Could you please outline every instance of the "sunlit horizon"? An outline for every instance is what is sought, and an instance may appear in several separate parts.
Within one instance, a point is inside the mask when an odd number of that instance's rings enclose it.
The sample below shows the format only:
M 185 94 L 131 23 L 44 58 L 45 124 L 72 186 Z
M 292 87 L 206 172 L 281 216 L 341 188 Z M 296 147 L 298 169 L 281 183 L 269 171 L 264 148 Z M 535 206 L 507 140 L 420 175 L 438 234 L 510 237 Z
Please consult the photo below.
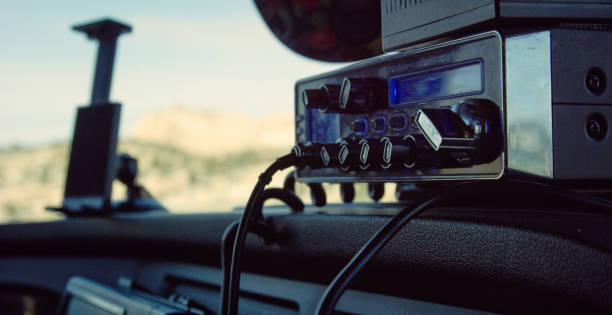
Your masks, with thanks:
M 25 1 L 0 4 L 0 35 L 3 39 L 3 48 L 0 52 L 0 111 L 0 148 L 15 145 L 28 146 L 70 140 L 76 108 L 88 104 L 90 97 L 97 43 L 70 29 L 72 25 L 109 17 L 132 25 L 133 32 L 119 38 L 110 101 L 123 103 L 121 134 L 124 138 L 132 126 L 142 115 L 175 106 L 222 111 L 230 110 L 256 116 L 271 113 L 293 113 L 293 85 L 298 79 L 340 67 L 341 64 L 325 63 L 309 60 L 291 51 L 278 41 L 268 29 L 251 1 L 212 2 L 198 1 L 165 2 L 153 5 L 146 1 L 87 3 L 72 1 L 44 2 Z

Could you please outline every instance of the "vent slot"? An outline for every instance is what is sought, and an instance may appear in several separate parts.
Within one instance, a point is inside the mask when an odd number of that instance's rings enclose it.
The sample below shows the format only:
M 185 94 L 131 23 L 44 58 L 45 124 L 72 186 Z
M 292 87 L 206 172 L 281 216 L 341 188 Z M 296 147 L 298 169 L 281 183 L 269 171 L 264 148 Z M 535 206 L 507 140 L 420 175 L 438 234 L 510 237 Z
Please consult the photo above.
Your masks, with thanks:
M 385 15 L 388 15 L 402 12 L 403 11 L 410 8 L 427 2 L 429 0 L 384 0 L 384 4 L 385 8 L 384 9 Z
M 167 276 L 166 283 L 171 293 L 187 296 L 192 299 L 213 310 L 219 309 L 220 293 L 220 286 L 216 284 L 204 282 L 172 276 Z M 241 307 L 241 312 L 250 313 L 299 314 L 299 305 L 294 301 L 272 296 L 248 292 L 240 291 Z

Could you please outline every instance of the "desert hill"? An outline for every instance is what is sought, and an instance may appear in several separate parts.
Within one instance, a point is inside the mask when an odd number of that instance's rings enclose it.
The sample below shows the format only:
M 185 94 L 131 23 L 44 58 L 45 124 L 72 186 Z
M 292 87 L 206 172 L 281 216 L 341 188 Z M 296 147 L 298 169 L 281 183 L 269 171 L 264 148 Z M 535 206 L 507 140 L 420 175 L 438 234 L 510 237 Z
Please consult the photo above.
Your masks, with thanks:
M 244 205 L 252 188 L 263 169 L 277 157 L 289 151 L 293 143 L 293 120 L 290 113 L 278 114 L 261 117 L 252 117 L 239 113 L 194 110 L 182 107 L 175 107 L 146 115 L 133 125 L 125 138 L 120 141 L 118 153 L 128 153 L 139 160 L 139 181 L 163 204 L 173 212 L 223 211 Z M 26 221 L 55 219 L 61 217 L 44 209 L 45 206 L 55 206 L 61 204 L 70 144 L 66 142 L 31 148 L 0 148 L 0 221 Z M 337 185 L 327 185 L 328 202 L 340 201 Z M 124 187 L 116 182 L 113 188 L 113 196 L 116 200 L 124 198 Z M 311 201 L 305 185 L 297 185 L 298 193 L 307 204 Z M 272 186 L 280 187 L 287 172 L 275 175 Z M 362 200 L 366 200 L 363 185 L 358 187 Z
M 181 150 L 191 154 L 206 156 L 219 156 L 250 151 L 279 150 L 288 150 L 294 142 L 292 113 L 287 112 L 258 117 L 249 116 L 241 112 L 228 112 L 195 110 L 182 107 L 174 107 L 144 116 L 129 130 L 129 139 L 145 142 L 161 144 Z

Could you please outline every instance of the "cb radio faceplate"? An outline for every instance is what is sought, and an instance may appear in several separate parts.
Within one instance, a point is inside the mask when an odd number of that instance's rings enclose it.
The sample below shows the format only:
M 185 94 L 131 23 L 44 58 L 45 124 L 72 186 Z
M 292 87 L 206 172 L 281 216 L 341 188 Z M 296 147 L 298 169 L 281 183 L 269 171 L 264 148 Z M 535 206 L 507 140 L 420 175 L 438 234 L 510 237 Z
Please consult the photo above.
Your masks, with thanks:
M 499 125 L 486 127 L 499 135 L 497 146 L 501 148 L 504 110 L 502 59 L 502 37 L 496 32 L 489 32 L 454 41 L 408 52 L 389 54 L 358 63 L 336 71 L 298 81 L 295 86 L 296 138 L 297 143 L 314 142 L 328 144 L 337 144 L 343 141 L 345 145 L 338 150 L 329 149 L 324 153 L 331 163 L 342 164 L 337 167 L 317 169 L 305 168 L 297 171 L 298 180 L 319 182 L 390 181 L 416 180 L 498 178 L 503 174 L 505 162 L 503 150 L 499 150 L 483 162 L 476 164 L 468 162 L 463 166 L 459 157 L 450 157 L 451 162 L 434 158 L 429 165 L 417 165 L 390 160 L 391 153 L 402 141 L 414 141 L 422 143 L 436 137 L 434 133 L 423 132 L 427 117 L 431 120 L 437 115 L 455 115 L 453 106 L 463 102 L 486 102 Z M 446 141 L 446 146 L 471 145 L 460 139 L 454 126 L 437 126 L 442 131 L 448 131 L 451 141 Z M 445 148 L 441 137 L 438 144 Z
M 542 28 L 515 33 L 492 31 L 422 48 L 388 54 L 349 66 L 342 69 L 298 81 L 295 87 L 296 143 L 306 145 L 313 142 L 315 155 L 320 150 L 320 165 L 298 169 L 296 179 L 307 182 L 352 182 L 496 179 L 506 174 L 541 177 L 545 179 L 579 181 L 612 179 L 612 138 L 609 125 L 612 120 L 612 92 L 607 81 L 612 69 L 609 53 L 612 49 L 612 31 L 568 28 Z

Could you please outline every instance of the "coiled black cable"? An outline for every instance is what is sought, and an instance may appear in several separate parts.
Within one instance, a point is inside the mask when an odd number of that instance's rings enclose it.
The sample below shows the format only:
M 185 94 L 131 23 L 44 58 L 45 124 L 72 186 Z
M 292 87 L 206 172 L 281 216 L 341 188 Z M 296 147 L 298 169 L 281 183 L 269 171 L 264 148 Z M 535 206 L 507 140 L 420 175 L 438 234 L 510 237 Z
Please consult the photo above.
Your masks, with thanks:
M 248 231 L 253 232 L 264 239 L 265 244 L 272 244 L 277 240 L 277 236 L 272 229 L 272 227 L 265 222 L 262 211 L 264 202 L 269 199 L 278 199 L 282 201 L 291 208 L 292 212 L 303 212 L 304 205 L 300 198 L 291 191 L 279 188 L 268 188 L 263 191 L 259 200 L 254 206 L 252 217 Z M 223 280 L 221 288 L 221 307 L 220 314 L 227 313 L 229 294 L 230 274 L 233 249 L 235 238 L 240 221 L 237 220 L 228 225 L 225 230 L 222 239 L 221 263 Z
M 237 228 L 231 257 L 231 261 L 229 274 L 228 297 L 222 296 L 222 307 L 221 305 L 222 314 L 237 314 L 238 310 L 239 289 L 242 249 L 245 243 L 248 230 L 248 225 L 251 221 L 254 210 L 261 197 L 262 192 L 267 184 L 271 181 L 272 177 L 276 172 L 297 164 L 300 160 L 299 154 L 293 152 L 279 158 L 266 169 L 260 176 L 250 196 Z

